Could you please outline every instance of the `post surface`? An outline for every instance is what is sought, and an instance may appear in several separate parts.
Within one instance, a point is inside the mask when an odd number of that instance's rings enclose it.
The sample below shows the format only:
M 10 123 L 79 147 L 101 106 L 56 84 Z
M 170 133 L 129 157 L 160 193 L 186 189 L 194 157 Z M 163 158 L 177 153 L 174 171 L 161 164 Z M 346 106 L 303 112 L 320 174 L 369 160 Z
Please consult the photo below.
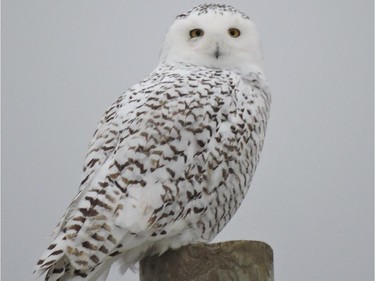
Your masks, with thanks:
M 273 281 L 273 252 L 271 247 L 264 242 L 256 241 L 229 241 L 227 242 L 208 244 L 200 243 L 186 246 L 176 250 L 170 250 L 160 256 L 153 256 L 147 257 L 140 262 L 140 281 L 230 281 Z

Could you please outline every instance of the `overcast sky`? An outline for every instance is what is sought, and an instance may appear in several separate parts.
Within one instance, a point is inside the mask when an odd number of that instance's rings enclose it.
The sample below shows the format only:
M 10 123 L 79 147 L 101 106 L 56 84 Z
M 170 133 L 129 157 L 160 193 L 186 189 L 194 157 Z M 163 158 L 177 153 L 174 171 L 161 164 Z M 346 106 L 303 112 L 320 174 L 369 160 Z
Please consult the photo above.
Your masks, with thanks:
M 248 1 L 226 1 L 251 17 L 258 27 L 264 50 L 265 70 L 273 95 L 270 121 L 264 151 L 250 190 L 240 209 L 215 241 L 243 239 L 265 241 L 273 247 L 275 263 L 275 281 L 306 281 L 373 281 L 373 222 L 373 21 L 373 5 L 371 0 L 292 0 L 278 1 L 252 0 Z M 177 14 L 188 10 L 202 1 L 184 1 L 162 0 L 157 1 L 39 0 L 2 0 L 2 281 L 30 280 L 34 265 L 48 244 L 50 234 L 77 191 L 84 157 L 92 134 L 102 113 L 121 93 L 150 73 L 156 65 L 165 32 Z M 123 278 L 113 269 L 107 281 L 137 280 L 136 275 L 129 273 Z

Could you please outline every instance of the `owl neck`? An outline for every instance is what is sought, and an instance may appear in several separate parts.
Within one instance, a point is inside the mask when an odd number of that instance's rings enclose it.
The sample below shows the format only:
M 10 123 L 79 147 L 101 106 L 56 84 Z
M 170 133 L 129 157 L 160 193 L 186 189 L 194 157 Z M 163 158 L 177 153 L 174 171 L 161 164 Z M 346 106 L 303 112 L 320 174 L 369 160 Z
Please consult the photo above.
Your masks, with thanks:
M 170 59 L 161 59 L 158 66 L 170 66 L 189 69 L 194 68 L 204 68 L 216 70 L 219 69 L 233 72 L 241 76 L 245 77 L 253 73 L 263 73 L 263 68 L 261 63 L 252 62 L 250 63 L 242 63 L 234 66 L 224 63 L 226 62 L 220 63 L 209 63 L 211 62 L 203 63 L 198 63 L 187 61 L 182 61 L 177 59 L 173 59 L 169 58 Z

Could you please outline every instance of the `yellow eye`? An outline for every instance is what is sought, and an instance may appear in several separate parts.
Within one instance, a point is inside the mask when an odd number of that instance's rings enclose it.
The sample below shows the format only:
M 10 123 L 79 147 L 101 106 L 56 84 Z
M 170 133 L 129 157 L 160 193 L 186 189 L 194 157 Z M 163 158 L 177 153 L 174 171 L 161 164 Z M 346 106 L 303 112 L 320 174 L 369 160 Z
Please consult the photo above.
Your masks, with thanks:
M 193 38 L 200 37 L 204 35 L 204 31 L 201 29 L 192 29 L 190 32 L 190 37 Z
M 235 28 L 230 28 L 228 31 L 229 35 L 234 38 L 235 38 L 239 37 L 241 33 L 239 29 Z

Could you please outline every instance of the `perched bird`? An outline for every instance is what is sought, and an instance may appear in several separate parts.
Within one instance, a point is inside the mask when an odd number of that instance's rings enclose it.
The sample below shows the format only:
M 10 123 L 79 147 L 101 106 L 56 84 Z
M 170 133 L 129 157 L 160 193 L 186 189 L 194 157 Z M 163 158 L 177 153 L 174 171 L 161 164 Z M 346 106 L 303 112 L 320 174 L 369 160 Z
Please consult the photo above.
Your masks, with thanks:
M 177 16 L 166 35 L 159 63 L 155 70 L 142 81 L 130 88 L 115 101 L 104 114 L 93 136 L 84 165 L 83 178 L 79 190 L 53 234 L 53 241 L 37 263 L 36 273 L 46 274 L 45 280 L 105 280 L 112 263 L 119 260 L 124 272 L 147 255 L 161 254 L 167 250 L 198 242 L 209 242 L 219 233 L 232 217 L 245 197 L 257 165 L 264 140 L 270 104 L 270 95 L 262 69 L 262 58 L 260 44 L 255 27 L 250 18 L 229 5 L 219 4 L 203 4 Z

